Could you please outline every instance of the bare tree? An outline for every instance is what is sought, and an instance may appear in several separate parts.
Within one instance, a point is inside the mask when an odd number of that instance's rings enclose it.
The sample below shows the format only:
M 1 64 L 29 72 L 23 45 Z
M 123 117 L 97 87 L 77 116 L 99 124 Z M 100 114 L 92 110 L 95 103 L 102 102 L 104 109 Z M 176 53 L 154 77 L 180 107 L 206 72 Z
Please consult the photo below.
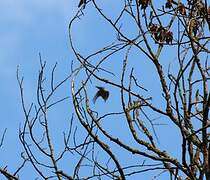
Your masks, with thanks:
M 23 148 L 21 155 L 22 163 L 14 172 L 9 172 L 6 167 L 0 169 L 0 173 L 9 180 L 21 179 L 21 172 L 25 171 L 27 164 L 41 179 L 114 179 L 118 180 L 137 179 L 204 180 L 210 179 L 210 140 L 209 133 L 210 122 L 209 117 L 210 97 L 209 88 L 210 68 L 208 60 L 209 50 L 210 8 L 206 0 L 166 1 L 136 0 L 126 0 L 112 3 L 118 7 L 114 15 L 107 12 L 107 7 L 111 8 L 109 2 L 91 0 L 87 1 L 78 1 L 80 8 L 69 24 L 69 38 L 72 51 L 76 57 L 72 63 L 71 72 L 60 81 L 55 81 L 57 64 L 52 69 L 48 76 L 45 63 L 40 56 L 40 70 L 38 74 L 36 89 L 36 102 L 27 105 L 24 95 L 24 81 L 17 69 L 17 77 L 25 120 L 19 130 L 19 138 Z M 103 20 L 104 28 L 109 29 L 108 33 L 109 39 L 113 38 L 109 44 L 104 44 L 96 51 L 90 48 L 97 44 L 99 39 L 95 39 L 89 49 L 92 53 L 84 54 L 79 48 L 73 30 L 87 14 L 89 8 L 94 14 L 94 22 Z M 63 145 L 56 148 L 57 143 L 53 137 L 60 134 L 53 125 L 52 118 L 49 114 L 60 106 L 66 101 L 65 108 L 72 113 L 72 117 L 59 117 L 59 119 L 67 119 L 68 127 L 63 130 L 62 138 L 59 143 Z M 71 98 L 67 93 L 62 97 L 56 94 L 60 88 L 67 88 L 71 93 Z M 4 139 L 5 131 L 1 139 L 0 148 Z M 74 114 L 69 107 L 71 101 Z M 63 168 L 67 161 L 69 168 Z
M 21 96 L 22 106 L 25 118 L 23 126 L 20 127 L 19 132 L 19 138 L 24 150 L 21 155 L 25 163 L 28 163 L 32 166 L 31 171 L 35 171 L 38 177 L 45 179 L 52 179 L 54 178 L 62 180 L 64 176 L 67 179 L 72 179 L 70 175 L 69 177 L 64 171 L 60 169 L 58 164 L 60 164 L 64 156 L 69 157 L 65 154 L 72 154 L 71 149 L 69 146 L 69 141 L 72 128 L 73 117 L 67 121 L 69 125 L 67 129 L 63 129 L 63 146 L 58 148 L 58 151 L 55 147 L 56 142 L 53 141 L 53 135 L 55 131 L 56 127 L 53 126 L 52 121 L 53 118 L 50 115 L 51 109 L 61 103 L 69 99 L 69 96 L 57 97 L 56 94 L 61 87 L 67 82 L 71 75 L 67 75 L 62 81 L 56 82 L 55 77 L 57 66 L 57 62 L 54 66 L 51 71 L 49 79 L 47 75 L 45 75 L 46 67 L 46 62 L 42 60 L 41 55 L 40 56 L 40 70 L 38 74 L 36 94 L 36 102 L 30 104 L 29 108 L 27 108 L 25 100 L 24 95 L 23 77 L 20 77 L 19 73 L 19 69 L 17 69 L 17 78 L 19 86 Z M 25 170 L 24 164 L 19 169 L 13 176 L 18 176 L 18 171 Z M 52 110 L 56 112 L 56 109 Z M 61 118 L 66 118 L 65 116 Z M 60 122 L 62 120 L 59 118 Z
M 93 163 L 88 170 L 92 172 L 91 176 L 83 176 L 78 173 L 78 177 L 86 179 L 92 178 L 127 179 L 137 179 L 141 177 L 142 172 L 148 172 L 151 179 L 160 178 L 162 174 L 168 174 L 167 179 L 192 179 L 210 179 L 209 110 L 210 105 L 209 82 L 209 65 L 208 61 L 209 45 L 210 9 L 206 1 L 171 1 L 127 0 L 118 3 L 120 9 L 117 16 L 113 16 L 106 12 L 106 3 L 92 0 L 87 2 L 84 10 L 78 12 L 70 23 L 69 28 L 70 43 L 76 58 L 81 67 L 80 71 L 75 74 L 72 83 L 72 94 L 74 106 L 78 119 L 94 142 L 93 154 L 85 158 L 92 158 Z M 102 17 L 108 28 L 113 28 L 110 37 L 114 37 L 112 42 L 89 54 L 81 53 L 74 39 L 73 29 L 80 20 L 86 15 L 86 11 L 90 6 L 97 15 L 95 21 Z M 114 95 L 109 97 L 109 102 L 103 105 L 102 110 L 92 103 L 93 93 L 97 84 L 101 84 L 113 94 L 119 94 L 118 98 Z M 175 144 L 176 149 L 170 150 L 171 143 L 164 147 L 160 133 L 157 133 L 159 128 L 165 131 L 165 135 Z M 130 155 L 137 161 L 129 161 L 126 157 Z M 148 86 L 147 81 L 156 82 L 153 86 Z M 175 139 L 170 138 L 170 133 L 176 133 Z M 141 68 L 148 68 L 147 73 Z M 92 39 L 96 45 L 97 39 Z M 100 156 L 106 157 L 101 161 Z M 135 34 L 128 31 L 134 30 Z M 118 60 L 118 66 L 114 61 Z M 87 163 L 84 158 L 83 164 Z

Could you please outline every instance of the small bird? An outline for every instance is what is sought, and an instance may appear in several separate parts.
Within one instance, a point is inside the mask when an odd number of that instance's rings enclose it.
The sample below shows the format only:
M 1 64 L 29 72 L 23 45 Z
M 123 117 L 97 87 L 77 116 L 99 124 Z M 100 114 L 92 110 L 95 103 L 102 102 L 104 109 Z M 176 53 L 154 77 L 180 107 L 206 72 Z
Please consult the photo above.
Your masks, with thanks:
M 79 5 L 78 3 L 78 7 L 81 7 L 83 4 L 85 8 L 86 3 L 86 0 L 80 0 Z
M 108 91 L 103 87 L 96 86 L 96 87 L 98 90 L 93 99 L 93 103 L 95 103 L 98 97 L 102 97 L 106 103 L 107 98 L 108 100 L 109 95 L 109 91 Z

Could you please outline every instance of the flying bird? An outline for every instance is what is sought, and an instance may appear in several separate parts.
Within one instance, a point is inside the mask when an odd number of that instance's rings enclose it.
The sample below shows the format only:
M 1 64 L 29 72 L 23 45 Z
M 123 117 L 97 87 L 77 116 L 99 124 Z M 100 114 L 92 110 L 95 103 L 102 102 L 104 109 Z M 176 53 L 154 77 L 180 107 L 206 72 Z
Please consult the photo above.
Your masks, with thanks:
M 78 7 L 81 7 L 83 4 L 85 8 L 86 3 L 86 0 L 80 0 L 79 5 L 78 3 Z
M 96 86 L 96 87 L 98 90 L 93 99 L 93 103 L 95 103 L 98 97 L 102 97 L 106 103 L 107 98 L 108 100 L 109 95 L 109 91 L 108 91 L 103 87 Z

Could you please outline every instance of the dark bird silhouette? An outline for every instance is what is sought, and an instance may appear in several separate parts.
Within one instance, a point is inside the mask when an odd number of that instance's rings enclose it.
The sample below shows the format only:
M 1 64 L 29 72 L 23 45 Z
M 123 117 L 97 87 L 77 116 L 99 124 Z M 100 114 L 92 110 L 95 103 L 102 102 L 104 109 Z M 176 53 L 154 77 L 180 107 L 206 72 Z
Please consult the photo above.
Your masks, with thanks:
M 95 103 L 98 97 L 102 97 L 106 103 L 107 98 L 108 100 L 109 95 L 109 91 L 108 91 L 103 87 L 96 86 L 97 89 L 98 87 L 98 90 L 93 99 L 93 103 Z
M 86 0 L 80 0 L 79 5 L 78 3 L 78 7 L 81 7 L 83 4 L 85 8 L 86 3 Z

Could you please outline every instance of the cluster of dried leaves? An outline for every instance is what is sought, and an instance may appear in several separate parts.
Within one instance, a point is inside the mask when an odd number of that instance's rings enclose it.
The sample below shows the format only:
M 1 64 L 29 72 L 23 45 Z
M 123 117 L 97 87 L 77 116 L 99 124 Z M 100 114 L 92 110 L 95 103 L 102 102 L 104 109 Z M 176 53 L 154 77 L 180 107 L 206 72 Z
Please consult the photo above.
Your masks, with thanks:
M 149 29 L 151 33 L 154 37 L 154 39 L 158 42 L 163 43 L 164 41 L 168 44 L 171 44 L 173 39 L 173 32 L 172 32 L 161 26 L 159 26 L 156 24 L 151 24 L 149 27 Z
M 187 21 L 188 25 L 187 30 L 188 34 L 192 36 L 192 37 L 199 38 L 202 34 L 204 27 L 205 23 L 207 23 L 210 30 L 210 5 L 208 8 L 202 1 L 188 0 L 185 4 L 180 1 L 181 2 L 176 2 L 172 0 L 167 0 L 165 4 L 166 9 L 174 11 L 177 15 L 177 17 L 182 17 Z M 173 32 L 168 29 L 168 27 L 164 27 L 161 25 L 156 24 L 151 22 L 149 26 L 149 30 L 153 37 L 156 43 L 162 43 L 166 42 L 166 44 L 172 44 L 173 39 Z M 138 3 L 139 7 L 141 4 L 141 9 L 145 9 L 151 4 L 151 0 L 139 0 Z M 165 11 L 163 6 L 163 12 L 167 12 Z

